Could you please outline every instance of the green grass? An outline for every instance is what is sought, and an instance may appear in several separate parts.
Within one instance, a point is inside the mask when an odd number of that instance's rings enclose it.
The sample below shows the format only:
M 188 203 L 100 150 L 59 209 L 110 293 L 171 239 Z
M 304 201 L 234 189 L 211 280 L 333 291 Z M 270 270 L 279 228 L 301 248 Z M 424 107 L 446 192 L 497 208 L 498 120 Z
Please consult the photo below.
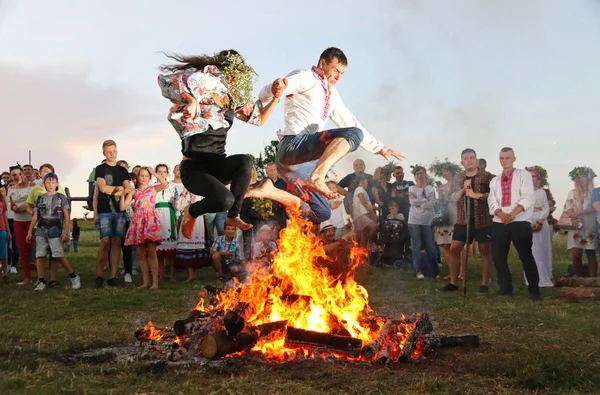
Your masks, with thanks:
M 435 291 L 445 284 L 442 280 L 417 280 L 412 273 L 386 269 L 369 269 L 364 280 L 372 306 L 379 314 L 397 317 L 403 312 L 425 311 L 430 313 L 439 333 L 454 334 L 473 333 L 481 335 L 482 345 L 478 348 L 444 350 L 438 358 L 426 364 L 387 367 L 338 363 L 303 362 L 274 366 L 240 359 L 227 369 L 202 368 L 170 370 L 161 374 L 151 373 L 136 365 L 118 365 L 113 363 L 68 365 L 58 361 L 58 356 L 72 349 L 130 342 L 134 331 L 151 319 L 158 326 L 171 325 L 176 319 L 184 317 L 197 303 L 197 293 L 204 284 L 214 282 L 216 275 L 208 268 L 199 272 L 201 281 L 191 284 L 182 283 L 186 273 L 178 273 L 178 283 L 163 283 L 157 293 L 130 287 L 93 289 L 97 240 L 94 228 L 84 223 L 80 243 L 80 254 L 70 254 L 72 263 L 83 279 L 82 289 L 75 291 L 66 286 L 38 293 L 13 285 L 1 285 L 0 324 L 0 394 L 109 393 L 258 393 L 292 393 L 296 394 L 339 393 L 369 394 L 392 393 L 480 394 L 485 393 L 600 393 L 600 305 L 596 303 L 569 303 L 558 298 L 558 290 L 544 290 L 545 302 L 537 303 L 529 300 L 516 257 L 511 255 L 516 296 L 509 298 L 477 295 L 479 271 L 476 259 L 471 261 L 468 271 L 471 279 L 466 299 L 457 293 L 449 295 Z M 570 260 L 566 251 L 565 240 L 559 237 L 555 242 L 554 273 L 564 273 Z M 66 274 L 61 269 L 59 281 L 69 283 Z

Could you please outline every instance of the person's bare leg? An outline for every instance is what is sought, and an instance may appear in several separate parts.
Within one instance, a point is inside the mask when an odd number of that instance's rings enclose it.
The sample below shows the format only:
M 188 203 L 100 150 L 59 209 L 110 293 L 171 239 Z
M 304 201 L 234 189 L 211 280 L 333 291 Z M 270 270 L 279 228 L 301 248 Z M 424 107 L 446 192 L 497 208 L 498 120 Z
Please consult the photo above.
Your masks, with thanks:
M 588 276 L 593 278 L 597 277 L 598 264 L 597 260 L 596 251 L 594 250 L 586 250 L 586 252 L 588 263 Z
M 111 278 L 116 278 L 117 276 L 121 252 L 121 238 L 117 237 L 112 237 L 111 240 L 110 263 L 110 268 Z
M 190 282 L 196 280 L 196 269 L 192 267 L 188 267 L 188 278 L 184 281 L 186 282 Z
M 73 269 L 70 263 L 66 257 L 62 257 L 64 258 L 57 259 L 53 259 L 53 264 L 59 265 L 57 264 L 60 262 L 67 273 L 69 274 L 73 273 Z
M 152 278 L 152 284 L 151 289 L 158 289 L 159 279 L 159 265 L 157 256 L 156 252 L 156 248 L 157 244 L 153 242 L 149 242 L 145 244 L 147 248 L 148 263 L 151 270 Z
M 242 230 L 243 231 L 252 229 L 253 225 L 249 224 L 248 224 L 241 219 L 240 216 L 236 216 L 238 217 L 227 217 L 226 222 L 226 226 L 234 226 Z
M 44 268 L 45 262 L 45 257 L 41 258 L 37 258 L 36 260 L 36 264 L 37 274 L 38 279 L 46 277 L 45 276 L 45 266 Z
M 273 200 L 292 210 L 296 210 L 300 208 L 302 201 L 300 198 L 286 191 L 276 188 L 271 180 L 267 178 L 256 187 L 247 191 L 245 195 L 246 198 L 260 198 Z
M 165 268 L 165 260 L 164 256 L 159 256 L 161 257 L 157 257 L 158 261 L 158 266 L 159 280 L 164 280 Z
M 149 288 L 149 276 L 148 269 L 147 254 L 146 247 L 143 243 L 137 246 L 138 255 L 138 259 L 140 270 L 143 280 L 143 284 L 139 288 Z
M 169 264 L 170 272 L 170 281 L 174 281 L 176 280 L 175 275 L 175 270 L 174 259 L 171 257 L 167 259 L 167 260 Z
M 215 252 L 212 256 L 213 264 L 217 272 L 221 277 L 224 273 L 223 272 L 221 258 L 220 254 L 217 252 Z
M 583 273 L 582 258 L 582 249 L 578 248 L 573 248 L 571 249 L 572 259 L 572 263 L 575 273 L 576 276 L 581 277 Z
M 111 237 L 102 237 L 100 240 L 100 244 L 98 249 L 97 262 L 97 277 L 103 277 L 104 269 L 105 264 L 108 258 L 108 254 L 109 248 L 111 241 Z
M 55 281 L 57 277 L 58 267 L 58 260 L 54 259 L 51 259 L 50 268 L 50 281 Z
M 459 274 L 461 266 L 462 260 L 461 258 L 465 243 L 461 242 L 462 241 L 452 240 L 450 247 L 450 253 L 448 262 L 450 271 L 450 283 L 454 285 L 458 285 Z
M 482 280 L 481 285 L 488 286 L 492 270 L 491 243 L 479 243 L 479 248 L 482 258 L 481 262 L 482 266 Z
M 304 186 L 307 190 L 319 193 L 330 199 L 337 197 L 338 194 L 331 191 L 325 183 L 325 178 L 328 172 L 333 165 L 350 152 L 350 144 L 345 138 L 334 138 L 326 148 L 313 171 L 309 176 Z

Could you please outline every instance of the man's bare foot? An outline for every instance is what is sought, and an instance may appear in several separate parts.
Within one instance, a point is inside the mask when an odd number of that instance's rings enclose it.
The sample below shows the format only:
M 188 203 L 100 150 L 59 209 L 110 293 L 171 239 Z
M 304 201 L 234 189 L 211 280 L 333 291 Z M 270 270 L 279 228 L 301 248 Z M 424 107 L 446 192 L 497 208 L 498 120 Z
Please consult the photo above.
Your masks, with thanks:
M 145 289 L 149 287 L 149 285 L 147 284 L 143 284 L 137 288 L 144 289 Z
M 195 224 L 196 218 L 192 217 L 190 213 L 189 212 L 189 204 L 184 210 L 183 220 L 182 225 L 182 233 L 185 238 L 190 239 L 192 236 Z
M 268 198 L 272 195 L 271 192 L 276 190 L 276 189 L 272 181 L 268 178 L 267 178 L 261 182 L 256 186 L 248 189 L 245 195 L 245 198 Z
M 304 185 L 303 185 L 306 190 L 319 193 L 329 199 L 333 199 L 339 197 L 339 194 L 331 191 L 322 178 L 310 178 L 305 181 Z
M 196 277 L 189 277 L 184 281 L 187 283 L 191 282 L 196 280 Z
M 237 217 L 227 217 L 226 221 L 226 225 L 229 226 L 235 226 L 243 231 L 251 229 L 253 225 L 245 223 L 239 216 Z
M 159 288 L 158 285 L 153 285 L 149 288 L 155 290 Z

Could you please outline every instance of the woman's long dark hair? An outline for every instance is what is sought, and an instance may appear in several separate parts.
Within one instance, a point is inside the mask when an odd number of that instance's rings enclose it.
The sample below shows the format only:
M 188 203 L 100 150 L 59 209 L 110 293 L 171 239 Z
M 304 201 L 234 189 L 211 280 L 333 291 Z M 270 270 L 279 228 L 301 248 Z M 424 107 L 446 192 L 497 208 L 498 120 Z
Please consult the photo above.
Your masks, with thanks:
M 241 56 L 238 52 L 232 49 L 224 50 L 212 56 L 207 55 L 193 56 L 189 56 L 178 54 L 168 54 L 163 52 L 164 55 L 180 63 L 179 64 L 167 65 L 162 65 L 158 68 L 163 72 L 173 72 L 182 71 L 191 68 L 202 70 L 209 65 L 213 65 L 219 68 L 225 65 L 224 61 L 227 55 L 237 55 Z

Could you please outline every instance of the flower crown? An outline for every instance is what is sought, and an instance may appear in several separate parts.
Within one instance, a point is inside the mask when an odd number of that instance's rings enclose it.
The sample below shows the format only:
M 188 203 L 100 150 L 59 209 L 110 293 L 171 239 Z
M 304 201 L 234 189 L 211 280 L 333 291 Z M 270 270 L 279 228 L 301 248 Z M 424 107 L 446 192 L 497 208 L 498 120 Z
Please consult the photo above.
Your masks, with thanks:
M 444 170 L 449 170 L 453 174 L 457 174 L 461 171 L 461 167 L 459 165 L 452 162 L 447 158 L 443 161 L 436 158 L 429 167 L 428 169 L 434 176 L 442 178 Z
M 219 68 L 228 84 L 229 91 L 233 99 L 231 104 L 232 108 L 249 105 L 254 102 L 252 95 L 254 80 L 258 76 L 252 67 L 246 64 L 241 55 L 228 52 L 220 56 L 222 66 Z
M 585 176 L 591 179 L 595 178 L 597 176 L 595 172 L 590 168 L 586 166 L 579 166 L 581 167 L 576 167 L 569 173 L 569 177 L 574 181 L 578 176 Z
M 535 170 L 540 176 L 540 184 L 542 187 L 550 185 L 548 183 L 548 175 L 547 170 L 542 167 L 538 165 L 536 165 L 531 167 L 526 167 L 526 170 Z

